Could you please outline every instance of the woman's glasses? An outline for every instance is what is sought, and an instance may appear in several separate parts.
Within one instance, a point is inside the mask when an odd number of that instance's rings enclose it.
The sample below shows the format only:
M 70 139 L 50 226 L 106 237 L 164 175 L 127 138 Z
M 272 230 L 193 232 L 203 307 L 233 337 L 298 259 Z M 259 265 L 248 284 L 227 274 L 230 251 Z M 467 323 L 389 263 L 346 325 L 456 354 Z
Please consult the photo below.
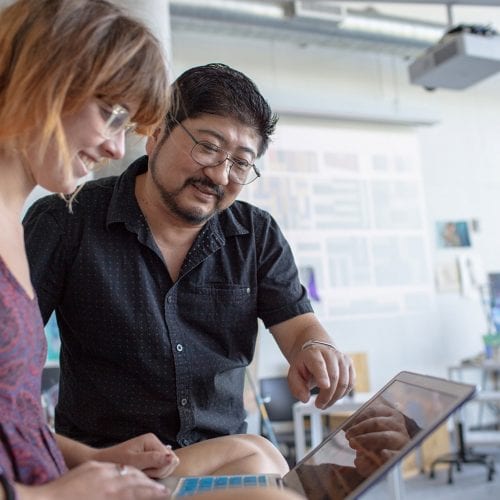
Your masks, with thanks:
M 102 135 L 109 140 L 123 131 L 127 132 L 134 129 L 135 125 L 129 121 L 130 115 L 129 111 L 119 104 L 111 106 L 102 101 L 98 101 L 100 113 L 105 122 L 102 132 Z

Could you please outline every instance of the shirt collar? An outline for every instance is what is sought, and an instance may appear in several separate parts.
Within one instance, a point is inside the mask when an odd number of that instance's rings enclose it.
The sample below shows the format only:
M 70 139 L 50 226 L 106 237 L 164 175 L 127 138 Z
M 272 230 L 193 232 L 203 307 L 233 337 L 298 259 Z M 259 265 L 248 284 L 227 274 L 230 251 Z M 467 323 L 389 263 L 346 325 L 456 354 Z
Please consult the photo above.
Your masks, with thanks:
M 140 209 L 135 196 L 135 185 L 136 177 L 146 172 L 148 167 L 148 156 L 142 156 L 133 162 L 117 179 L 109 205 L 106 223 L 108 227 L 112 224 L 122 222 L 131 227 L 136 227 L 138 224 L 142 226 L 145 222 L 145 218 Z

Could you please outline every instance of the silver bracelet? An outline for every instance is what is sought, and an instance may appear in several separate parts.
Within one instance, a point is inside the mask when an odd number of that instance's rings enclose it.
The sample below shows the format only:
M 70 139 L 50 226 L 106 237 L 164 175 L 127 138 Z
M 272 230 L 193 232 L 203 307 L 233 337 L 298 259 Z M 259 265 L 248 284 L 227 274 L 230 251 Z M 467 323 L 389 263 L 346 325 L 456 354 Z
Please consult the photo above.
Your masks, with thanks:
M 335 351 L 339 350 L 331 343 L 324 341 L 311 339 L 311 340 L 306 341 L 302 346 L 301 350 L 305 350 L 311 347 L 320 346 L 318 347 L 324 346 Z

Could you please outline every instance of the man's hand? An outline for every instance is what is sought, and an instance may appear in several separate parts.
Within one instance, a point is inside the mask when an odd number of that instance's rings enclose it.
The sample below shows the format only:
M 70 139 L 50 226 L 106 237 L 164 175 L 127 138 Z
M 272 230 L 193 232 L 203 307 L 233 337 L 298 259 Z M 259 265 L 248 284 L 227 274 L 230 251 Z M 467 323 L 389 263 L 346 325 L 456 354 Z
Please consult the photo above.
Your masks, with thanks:
M 98 450 L 92 457 L 93 460 L 111 462 L 122 464 L 131 465 L 142 471 L 151 478 L 163 478 L 171 474 L 178 464 L 179 460 L 177 456 L 170 447 L 165 445 L 152 433 L 148 433 L 129 440 L 114 446 Z
M 353 388 L 355 380 L 355 372 L 350 358 L 334 347 L 326 331 L 313 313 L 306 313 L 269 327 L 271 332 L 290 365 L 288 376 L 288 381 L 291 392 L 296 398 L 303 402 L 307 402 L 310 397 L 310 390 L 314 387 L 319 387 L 319 392 L 315 403 L 318 408 L 326 408 L 345 395 Z M 302 347 L 314 341 L 320 341 L 304 349 Z
M 351 422 L 345 436 L 350 445 L 356 452 L 356 457 L 354 463 L 359 473 L 366 477 L 372 472 L 389 459 L 409 442 L 411 435 L 407 427 L 407 420 L 402 413 L 381 399 L 379 402 L 368 407 L 355 421 Z
M 315 345 L 299 351 L 291 361 L 288 376 L 288 380 L 291 392 L 299 401 L 308 402 L 310 395 L 310 390 L 314 387 L 318 387 L 319 391 L 315 404 L 318 408 L 326 408 L 351 391 L 355 380 L 355 375 L 351 359 L 340 351 L 321 345 Z

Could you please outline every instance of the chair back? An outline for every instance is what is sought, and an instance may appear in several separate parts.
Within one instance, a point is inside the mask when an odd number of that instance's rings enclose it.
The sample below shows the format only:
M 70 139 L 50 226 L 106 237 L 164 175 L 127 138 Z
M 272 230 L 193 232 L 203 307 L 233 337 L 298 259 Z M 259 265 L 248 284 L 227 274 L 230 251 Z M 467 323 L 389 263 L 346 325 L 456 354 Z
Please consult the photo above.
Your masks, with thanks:
M 264 402 L 270 422 L 286 422 L 293 421 L 293 404 L 298 401 L 291 393 L 288 385 L 288 381 L 286 377 L 273 377 L 260 379 L 260 393 L 261 397 Z

